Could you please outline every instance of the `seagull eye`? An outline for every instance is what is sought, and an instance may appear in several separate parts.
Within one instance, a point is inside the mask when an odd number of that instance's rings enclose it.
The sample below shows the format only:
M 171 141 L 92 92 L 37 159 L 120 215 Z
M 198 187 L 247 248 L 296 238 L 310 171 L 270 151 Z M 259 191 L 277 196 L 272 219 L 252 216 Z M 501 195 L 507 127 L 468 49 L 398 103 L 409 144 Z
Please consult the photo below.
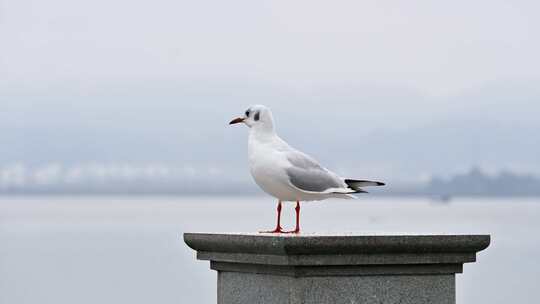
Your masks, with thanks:
M 249 117 L 250 112 L 248 109 L 245 113 L 246 116 Z

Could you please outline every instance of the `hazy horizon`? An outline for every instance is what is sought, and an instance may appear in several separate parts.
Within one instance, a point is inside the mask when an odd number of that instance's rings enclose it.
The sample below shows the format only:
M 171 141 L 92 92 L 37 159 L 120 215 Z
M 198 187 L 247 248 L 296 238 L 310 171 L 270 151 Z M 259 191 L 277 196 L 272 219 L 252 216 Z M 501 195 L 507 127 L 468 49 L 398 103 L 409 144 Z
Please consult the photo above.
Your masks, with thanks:
M 391 183 L 417 183 L 433 176 L 450 176 L 477 166 L 489 172 L 511 171 L 516 173 L 540 175 L 540 142 L 535 135 L 540 126 L 540 81 L 539 40 L 540 20 L 533 15 L 540 7 L 535 1 L 426 3 L 419 1 L 401 3 L 337 1 L 331 4 L 320 1 L 300 1 L 295 3 L 234 1 L 227 4 L 213 1 L 192 2 L 159 0 L 150 4 L 124 1 L 81 3 L 59 0 L 45 2 L 5 0 L 0 7 L 0 129 L 0 142 L 4 148 L 0 158 L 2 173 L 13 166 L 40 167 L 123 166 L 131 169 L 146 166 L 180 168 L 185 176 L 209 175 L 215 183 L 222 179 L 250 182 L 246 158 L 247 131 L 242 127 L 228 127 L 227 122 L 253 104 L 265 104 L 273 109 L 279 134 L 297 148 L 312 155 L 329 168 L 345 176 L 382 179 Z

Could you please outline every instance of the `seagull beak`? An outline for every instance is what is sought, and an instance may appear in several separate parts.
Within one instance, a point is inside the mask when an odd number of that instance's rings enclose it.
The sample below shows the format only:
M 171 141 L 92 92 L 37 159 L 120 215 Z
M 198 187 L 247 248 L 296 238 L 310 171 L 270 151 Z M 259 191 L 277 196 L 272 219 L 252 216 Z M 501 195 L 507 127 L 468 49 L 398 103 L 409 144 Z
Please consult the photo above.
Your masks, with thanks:
M 229 122 L 230 125 L 244 122 L 245 118 L 236 118 Z

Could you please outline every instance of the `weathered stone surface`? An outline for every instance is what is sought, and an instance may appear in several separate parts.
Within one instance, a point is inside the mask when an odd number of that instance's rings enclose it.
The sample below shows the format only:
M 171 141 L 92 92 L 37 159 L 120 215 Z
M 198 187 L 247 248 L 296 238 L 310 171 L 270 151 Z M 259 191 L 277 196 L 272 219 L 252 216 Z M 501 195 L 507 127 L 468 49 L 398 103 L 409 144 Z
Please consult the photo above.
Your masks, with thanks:
M 218 304 L 239 303 L 348 303 L 455 303 L 455 273 L 462 273 L 462 264 L 476 261 L 476 253 L 489 245 L 490 239 L 489 235 L 376 235 L 372 236 L 344 235 L 340 236 L 298 235 L 230 234 L 186 233 L 183 238 L 189 246 L 197 251 L 197 259 L 211 261 L 211 268 L 218 271 Z
M 429 253 L 476 252 L 484 249 L 489 245 L 490 239 L 489 235 L 347 235 L 339 236 L 317 235 L 231 234 L 193 233 L 184 233 L 184 240 L 190 247 L 198 251 L 233 253 L 246 253 L 280 255 L 315 255 L 334 254 L 338 252 L 342 254 L 397 253 Z
M 455 303 L 455 288 L 454 275 L 448 274 L 444 275 L 392 276 L 384 275 L 349 277 L 306 277 L 298 278 L 270 275 L 252 274 L 229 272 L 218 272 L 218 303 L 223 304 L 233 303 L 242 304 L 254 303 L 277 304 L 313 304 L 317 303 L 340 304 L 362 303 L 369 304 L 393 303 L 414 304 L 450 304 Z
M 252 264 L 217 262 L 211 261 L 211 269 L 220 271 L 280 275 L 297 277 L 320 276 L 348 276 L 371 275 L 382 275 L 387 274 L 391 275 L 406 274 L 453 274 L 462 272 L 462 264 L 420 264 L 398 265 L 340 265 L 336 266 L 332 265 L 328 266 L 292 266 L 270 265 Z

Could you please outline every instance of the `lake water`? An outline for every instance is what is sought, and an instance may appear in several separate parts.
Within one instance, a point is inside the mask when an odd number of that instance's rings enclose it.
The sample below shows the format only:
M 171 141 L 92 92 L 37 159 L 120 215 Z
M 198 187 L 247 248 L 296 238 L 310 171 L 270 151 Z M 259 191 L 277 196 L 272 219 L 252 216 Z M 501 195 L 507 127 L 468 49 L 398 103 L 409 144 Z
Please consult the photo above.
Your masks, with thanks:
M 209 268 L 208 262 L 196 261 L 193 252 L 182 242 L 182 233 L 219 231 L 234 232 L 250 232 L 274 227 L 275 203 L 270 197 L 146 197 L 142 198 L 66 197 L 0 198 L 0 304 L 80 304 L 215 303 L 216 275 Z M 302 225 L 305 233 L 353 233 L 364 234 L 401 233 L 486 233 L 492 235 L 492 242 L 489 248 L 479 253 L 477 263 L 464 265 L 464 274 L 457 275 L 457 301 L 462 304 L 497 303 L 539 303 L 538 288 L 540 284 L 540 199 L 457 199 L 448 204 L 435 203 L 426 198 L 375 198 L 366 196 L 359 200 L 331 200 L 320 203 L 307 203 L 302 206 Z M 283 210 L 286 226 L 292 229 L 294 216 L 293 205 L 288 203 Z

